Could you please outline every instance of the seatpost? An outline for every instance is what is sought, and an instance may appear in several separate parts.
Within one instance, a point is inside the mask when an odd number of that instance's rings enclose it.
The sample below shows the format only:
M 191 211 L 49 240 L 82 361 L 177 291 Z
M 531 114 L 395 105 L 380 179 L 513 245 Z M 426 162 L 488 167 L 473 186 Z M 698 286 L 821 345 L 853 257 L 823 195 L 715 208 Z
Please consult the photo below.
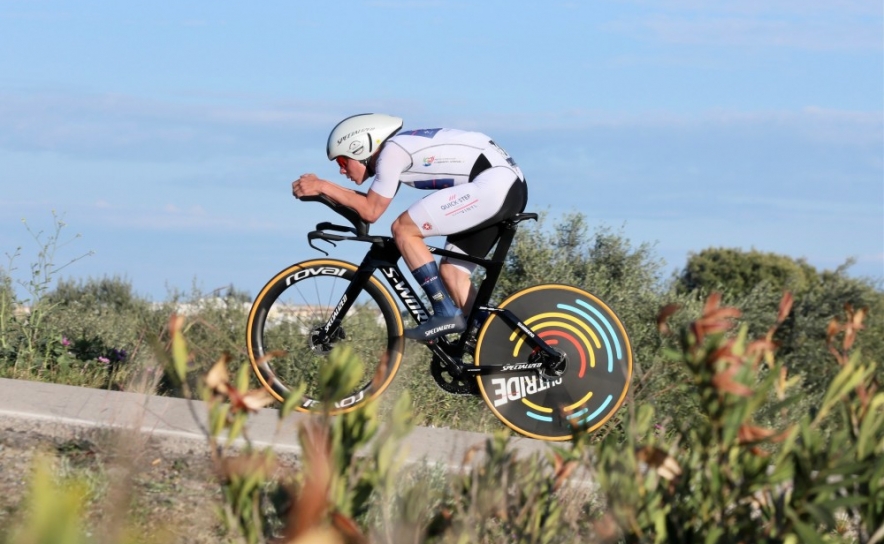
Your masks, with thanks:
M 510 248 L 516 232 L 516 223 L 511 220 L 506 220 L 501 223 L 501 231 L 492 259 L 494 261 L 503 263 Z

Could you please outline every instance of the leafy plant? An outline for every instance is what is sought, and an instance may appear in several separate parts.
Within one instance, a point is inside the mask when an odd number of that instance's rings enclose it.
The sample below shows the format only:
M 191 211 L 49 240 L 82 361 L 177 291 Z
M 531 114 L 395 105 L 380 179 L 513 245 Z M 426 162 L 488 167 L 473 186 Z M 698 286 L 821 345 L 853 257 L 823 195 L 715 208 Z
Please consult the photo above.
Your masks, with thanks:
M 702 316 L 680 331 L 680 349 L 669 352 L 671 358 L 687 368 L 692 382 L 686 393 L 706 417 L 686 422 L 659 416 L 649 404 L 638 408 L 623 443 L 610 435 L 598 446 L 597 478 L 611 508 L 603 523 L 618 530 L 609 532 L 628 542 L 824 542 L 841 541 L 880 542 L 884 536 L 884 398 L 874 374 L 875 364 L 861 362 L 859 353 L 850 351 L 865 314 L 848 309 L 846 322 L 833 321 L 828 330 L 829 346 L 839 369 L 814 413 L 787 417 L 801 395 L 797 380 L 776 356 L 774 338 L 776 327 L 785 321 L 792 307 L 792 296 L 783 297 L 775 324 L 764 336 L 750 341 L 745 324 L 733 335 L 734 321 L 742 314 L 736 308 L 719 306 L 720 297 L 714 293 L 707 301 Z M 755 421 L 755 413 L 770 402 L 783 416 L 781 429 L 762 426 Z M 822 431 L 823 423 L 839 410 L 848 423 L 830 436 Z M 841 535 L 846 526 L 839 519 L 851 520 L 853 536 Z M 660 317 L 659 323 L 664 330 L 671 306 Z
M 62 270 L 92 253 L 91 251 L 70 259 L 60 266 L 57 261 L 59 251 L 81 235 L 62 240 L 62 232 L 67 224 L 53 211 L 54 230 L 48 236 L 42 231 L 34 231 L 23 218 L 22 222 L 39 249 L 36 258 L 30 265 L 27 280 L 21 279 L 15 281 L 29 296 L 23 300 L 18 300 L 13 287 L 12 273 L 16 270 L 15 261 L 22 254 L 19 246 L 12 254 L 6 253 L 8 261 L 7 271 L 0 276 L 0 332 L 2 339 L 0 343 L 6 359 L 5 363 L 12 366 L 11 375 L 16 376 L 20 369 L 27 374 L 44 370 L 54 362 L 53 355 L 57 354 L 61 335 L 47 326 L 47 320 L 57 306 L 45 297 L 53 281 Z
M 51 457 L 40 456 L 35 463 L 35 469 L 31 477 L 29 503 L 26 509 L 26 517 L 17 531 L 13 532 L 10 542 L 16 544 L 84 544 L 89 542 L 83 523 L 84 515 L 84 508 L 87 498 L 87 485 L 81 481 L 74 481 L 61 484 L 55 480 Z

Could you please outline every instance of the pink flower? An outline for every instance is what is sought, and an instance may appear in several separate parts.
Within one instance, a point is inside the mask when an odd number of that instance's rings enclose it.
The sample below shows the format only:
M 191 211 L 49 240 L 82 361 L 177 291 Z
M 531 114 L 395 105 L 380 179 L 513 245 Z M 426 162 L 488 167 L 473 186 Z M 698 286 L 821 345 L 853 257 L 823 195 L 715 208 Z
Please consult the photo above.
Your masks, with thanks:
M 110 362 L 110 361 L 107 357 L 101 356 L 97 358 L 98 362 L 99 362 L 103 364 L 109 364 Z
M 63 336 L 61 342 L 61 343 L 63 347 L 67 347 L 70 346 L 71 342 L 70 341 L 67 337 Z

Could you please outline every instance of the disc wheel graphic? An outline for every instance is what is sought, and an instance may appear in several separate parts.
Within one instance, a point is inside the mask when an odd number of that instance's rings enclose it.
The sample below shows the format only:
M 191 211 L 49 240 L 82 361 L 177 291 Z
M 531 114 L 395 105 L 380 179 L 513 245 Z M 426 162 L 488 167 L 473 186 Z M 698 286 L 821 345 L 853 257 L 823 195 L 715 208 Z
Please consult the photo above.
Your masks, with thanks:
M 525 289 L 514 294 L 498 306 L 512 312 L 551 347 L 566 356 L 565 372 L 557 378 L 544 378 L 535 370 L 481 375 L 478 381 L 481 395 L 489 407 L 503 423 L 523 435 L 544 440 L 560 441 L 572 438 L 575 432 L 590 432 L 600 427 L 617 411 L 624 401 L 631 381 L 633 363 L 631 346 L 623 325 L 610 308 L 595 296 L 578 288 L 557 284 L 546 284 Z M 533 351 L 524 332 L 512 328 L 498 315 L 492 314 L 480 331 L 475 356 L 475 365 L 501 366 L 528 363 Z

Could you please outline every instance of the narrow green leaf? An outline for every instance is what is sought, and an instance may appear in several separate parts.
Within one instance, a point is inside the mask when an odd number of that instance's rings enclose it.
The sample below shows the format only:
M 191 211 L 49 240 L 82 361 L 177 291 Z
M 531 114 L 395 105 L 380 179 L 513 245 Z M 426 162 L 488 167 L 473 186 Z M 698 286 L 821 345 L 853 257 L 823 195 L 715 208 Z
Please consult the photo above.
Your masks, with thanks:
M 172 354 L 173 366 L 176 376 L 181 383 L 185 382 L 188 362 L 188 351 L 186 342 L 181 331 L 176 331 L 172 338 Z
M 884 426 L 884 413 L 881 409 L 884 404 L 884 393 L 876 393 L 868 407 L 868 411 L 861 422 L 857 444 L 857 458 L 863 459 L 874 454 L 874 450 L 876 446 L 876 435 L 880 435 Z
M 279 412 L 279 419 L 284 419 L 288 417 L 295 408 L 299 405 L 305 394 L 307 385 L 306 383 L 301 383 L 296 390 L 290 390 Z
M 244 392 L 248 391 L 249 387 L 249 380 L 251 371 L 251 367 L 247 365 L 241 365 L 237 372 L 236 383 L 236 387 L 240 392 Z
M 224 403 L 218 403 L 210 412 L 210 430 L 213 436 L 218 437 L 223 430 L 226 424 L 227 416 L 231 405 Z
M 228 433 L 226 441 L 226 445 L 230 445 L 238 438 L 241 433 L 245 423 L 247 419 L 247 415 L 243 413 L 238 413 L 234 418 L 228 430 Z

